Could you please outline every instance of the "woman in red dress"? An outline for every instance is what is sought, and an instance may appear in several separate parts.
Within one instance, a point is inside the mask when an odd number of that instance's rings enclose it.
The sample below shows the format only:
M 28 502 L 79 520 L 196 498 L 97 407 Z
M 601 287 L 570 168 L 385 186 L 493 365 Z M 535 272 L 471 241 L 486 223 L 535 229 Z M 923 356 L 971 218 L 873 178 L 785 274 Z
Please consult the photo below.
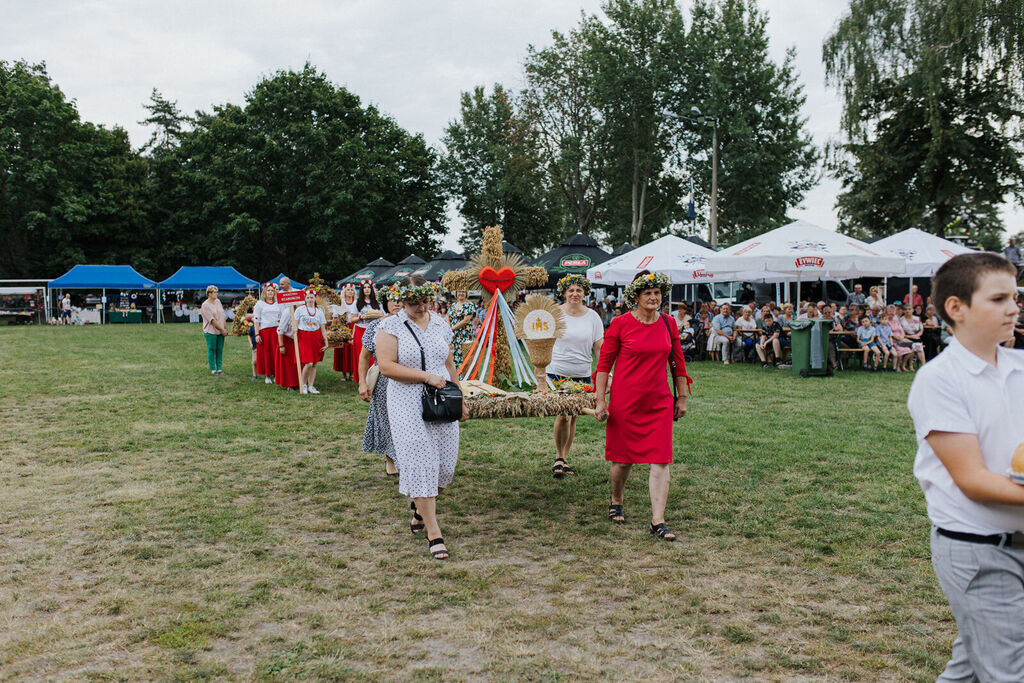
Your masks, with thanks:
M 343 286 L 342 291 L 343 305 L 331 305 L 330 310 L 335 325 L 347 325 L 352 331 L 354 323 L 350 322 L 350 318 L 354 318 L 358 312 L 356 306 L 356 290 L 354 285 L 350 283 Z M 356 366 L 352 363 L 352 354 L 350 344 L 346 344 L 333 350 L 333 370 L 343 373 L 343 379 L 354 379 Z
M 352 329 L 353 336 L 348 349 L 351 354 L 350 365 L 354 380 L 358 380 L 358 367 L 359 359 L 362 349 L 362 338 L 370 321 L 383 315 L 381 306 L 377 299 L 374 284 L 371 280 L 365 279 L 360 282 L 359 289 L 355 305 L 354 325 Z
M 601 421 L 607 420 L 606 437 L 606 460 L 612 462 L 610 479 L 612 491 L 608 517 L 615 523 L 625 523 L 623 496 L 625 484 L 633 464 L 651 464 L 649 486 L 652 510 L 650 533 L 667 541 L 675 541 L 675 534 L 666 526 L 664 516 L 670 480 L 669 466 L 672 461 L 672 421 L 686 414 L 687 406 L 686 391 L 674 399 L 666 375 L 666 363 L 673 357 L 676 387 L 688 387 L 690 379 L 687 375 L 677 327 L 669 316 L 660 313 L 662 299 L 670 292 L 671 284 L 666 275 L 641 271 L 625 291 L 625 300 L 632 310 L 628 313 L 614 318 L 606 332 L 597 367 L 595 416 Z M 614 364 L 615 370 L 610 407 L 605 401 L 609 376 Z

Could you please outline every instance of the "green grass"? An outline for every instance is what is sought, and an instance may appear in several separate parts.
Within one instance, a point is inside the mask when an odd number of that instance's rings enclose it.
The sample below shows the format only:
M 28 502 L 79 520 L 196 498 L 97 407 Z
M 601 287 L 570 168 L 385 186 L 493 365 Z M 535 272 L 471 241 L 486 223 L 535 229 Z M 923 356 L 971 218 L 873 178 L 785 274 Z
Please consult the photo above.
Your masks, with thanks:
M 681 538 L 674 544 L 656 541 L 645 531 L 649 506 L 643 467 L 629 481 L 625 503 L 629 525 L 613 526 L 605 519 L 609 493 L 601 424 L 583 417 L 570 459 L 580 474 L 561 481 L 551 479 L 552 420 L 471 421 L 463 427 L 456 480 L 439 502 L 442 527 L 453 556 L 447 564 L 430 560 L 424 539 L 408 534 L 408 509 L 378 457 L 360 453 L 366 405 L 323 363 L 317 384 L 324 394 L 305 397 L 250 381 L 246 340 L 228 339 L 224 377 L 210 377 L 197 325 L 67 328 L 0 328 L 0 663 L 5 678 L 443 679 L 718 678 L 935 679 L 946 658 L 956 628 L 930 568 L 923 500 L 911 471 L 915 445 L 904 403 L 910 377 L 859 373 L 803 380 L 754 366 L 691 365 L 696 387 L 687 417 L 677 423 L 668 522 Z

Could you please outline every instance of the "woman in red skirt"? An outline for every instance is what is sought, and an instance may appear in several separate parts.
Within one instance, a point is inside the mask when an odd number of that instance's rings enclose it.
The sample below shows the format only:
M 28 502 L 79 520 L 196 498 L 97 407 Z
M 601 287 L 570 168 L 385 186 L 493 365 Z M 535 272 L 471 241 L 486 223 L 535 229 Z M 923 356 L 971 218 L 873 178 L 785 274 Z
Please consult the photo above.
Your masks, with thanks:
M 316 294 L 314 290 L 308 289 L 305 295 L 304 305 L 295 309 L 295 318 L 297 329 L 297 341 L 301 366 L 300 383 L 305 387 L 307 392 L 313 394 L 321 393 L 314 387 L 317 365 L 324 357 L 324 352 L 328 347 L 325 315 L 316 304 Z
M 625 300 L 633 311 L 614 318 L 605 334 L 597 367 L 595 416 L 601 421 L 607 420 L 606 439 L 606 460 L 611 461 L 611 502 L 608 515 L 614 523 L 625 523 L 623 496 L 626 481 L 633 464 L 650 464 L 649 488 L 652 510 L 650 533 L 669 542 L 677 537 L 666 525 L 664 516 L 669 488 L 669 466 L 673 458 L 673 420 L 686 414 L 689 379 L 687 375 L 677 327 L 670 317 L 660 313 L 662 298 L 670 292 L 671 284 L 667 276 L 641 271 L 625 290 Z M 675 400 L 667 381 L 666 362 L 673 362 L 674 383 L 682 389 Z M 610 408 L 605 399 L 609 374 L 614 364 L 615 372 Z
M 358 313 L 356 305 L 356 294 L 355 285 L 347 284 L 342 289 L 343 305 L 331 305 L 330 310 L 335 325 L 348 325 L 349 329 L 353 329 L 353 322 Z M 344 379 L 353 379 L 358 365 L 353 363 L 350 344 L 346 344 L 334 349 L 333 364 L 333 370 L 343 373 Z
M 280 321 L 281 307 L 276 304 L 276 293 L 277 289 L 274 283 L 267 283 L 264 287 L 261 300 L 256 303 L 253 309 L 254 328 L 256 332 L 255 340 L 257 345 L 257 353 L 256 374 L 265 376 L 265 384 L 273 384 L 278 353 L 278 337 L 276 329 Z
M 371 280 L 365 279 L 360 282 L 360 288 L 355 306 L 356 310 L 355 323 L 352 329 L 353 337 L 350 346 L 351 360 L 353 372 L 357 374 L 359 359 L 362 349 L 362 338 L 370 321 L 383 316 L 382 306 L 377 299 L 374 284 Z
M 296 362 L 296 355 L 291 311 L 289 306 L 281 306 L 280 322 L 277 329 L 279 352 L 276 359 L 276 374 L 275 383 L 284 388 L 292 390 L 299 388 L 299 372 Z

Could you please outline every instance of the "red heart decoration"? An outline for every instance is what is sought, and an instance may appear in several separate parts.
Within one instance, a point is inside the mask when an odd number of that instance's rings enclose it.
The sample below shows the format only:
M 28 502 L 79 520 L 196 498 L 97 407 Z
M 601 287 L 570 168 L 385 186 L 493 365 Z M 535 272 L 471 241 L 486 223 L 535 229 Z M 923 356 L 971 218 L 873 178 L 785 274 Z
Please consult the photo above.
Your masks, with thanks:
M 503 292 L 511 287 L 515 281 L 515 272 L 508 266 L 502 267 L 499 271 L 490 266 L 484 266 L 480 271 L 478 277 L 479 282 L 486 290 L 492 294 L 497 290 Z

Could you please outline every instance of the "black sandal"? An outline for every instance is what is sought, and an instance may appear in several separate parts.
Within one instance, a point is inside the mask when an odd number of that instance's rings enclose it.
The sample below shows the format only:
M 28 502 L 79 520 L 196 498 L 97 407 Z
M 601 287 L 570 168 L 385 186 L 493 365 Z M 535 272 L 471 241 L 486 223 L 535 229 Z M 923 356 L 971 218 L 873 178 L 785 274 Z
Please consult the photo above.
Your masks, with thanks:
M 439 537 L 439 538 L 431 540 L 428 539 L 428 549 L 435 560 L 446 560 L 449 558 L 450 554 L 446 548 L 435 550 L 432 548 L 437 545 L 443 545 L 444 541 L 443 537 Z
M 656 525 L 652 523 L 650 526 L 650 533 L 667 541 L 671 542 L 676 540 L 676 535 L 669 529 L 665 523 L 661 523 Z
M 414 501 L 410 503 L 410 509 L 414 512 L 413 517 L 418 523 L 410 523 L 410 530 L 413 535 L 425 528 L 425 524 L 423 522 L 423 517 L 418 514 Z
M 609 519 L 614 523 L 619 524 L 625 524 L 626 521 L 623 509 L 623 505 L 610 504 L 608 514 Z M 620 517 L 623 519 L 615 519 Z
M 566 461 L 562 458 L 555 458 L 554 464 L 551 469 L 553 477 L 557 479 L 561 479 L 566 472 Z

